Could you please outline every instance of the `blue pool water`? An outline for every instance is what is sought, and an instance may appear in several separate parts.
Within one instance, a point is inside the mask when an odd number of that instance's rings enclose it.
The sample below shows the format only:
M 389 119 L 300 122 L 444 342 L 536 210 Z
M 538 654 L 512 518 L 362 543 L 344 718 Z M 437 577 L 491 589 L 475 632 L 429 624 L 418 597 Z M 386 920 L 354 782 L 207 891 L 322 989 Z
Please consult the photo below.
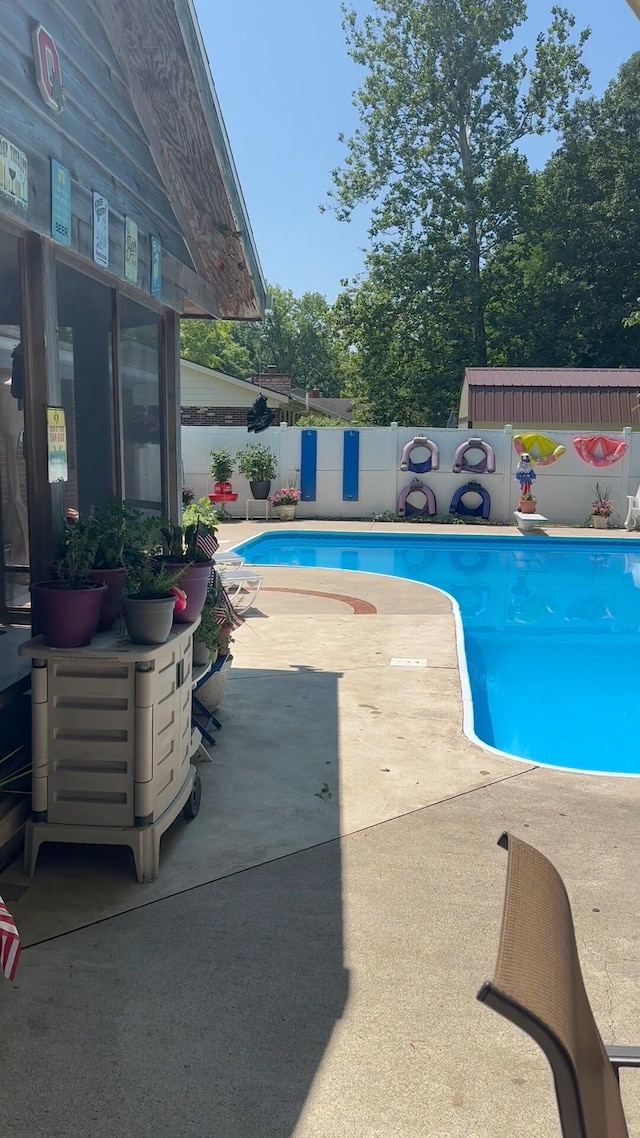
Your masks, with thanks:
M 434 585 L 457 600 L 462 619 L 476 736 L 491 747 L 541 763 L 591 771 L 640 774 L 640 753 L 637 728 L 640 669 L 640 542 L 591 539 L 518 538 L 375 534 L 322 533 L 309 531 L 262 535 L 237 548 L 249 563 L 342 569 L 389 575 Z M 415 656 L 429 657 L 428 639 L 415 643 Z

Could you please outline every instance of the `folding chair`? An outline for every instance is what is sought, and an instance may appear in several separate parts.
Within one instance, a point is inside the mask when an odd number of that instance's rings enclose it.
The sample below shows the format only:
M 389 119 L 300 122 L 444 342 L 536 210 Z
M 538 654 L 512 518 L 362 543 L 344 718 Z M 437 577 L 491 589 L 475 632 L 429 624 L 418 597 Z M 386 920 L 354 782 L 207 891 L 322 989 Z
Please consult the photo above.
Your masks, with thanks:
M 563 1138 L 629 1138 L 619 1087 L 619 1068 L 640 1066 L 640 1048 L 614 1046 L 605 1050 L 589 1003 L 581 973 L 569 900 L 562 879 L 554 867 L 542 854 L 511 834 L 503 834 L 498 844 L 508 850 L 507 878 L 498 958 L 493 980 L 482 985 L 478 998 L 527 1033 L 541 1047 L 552 1069 Z

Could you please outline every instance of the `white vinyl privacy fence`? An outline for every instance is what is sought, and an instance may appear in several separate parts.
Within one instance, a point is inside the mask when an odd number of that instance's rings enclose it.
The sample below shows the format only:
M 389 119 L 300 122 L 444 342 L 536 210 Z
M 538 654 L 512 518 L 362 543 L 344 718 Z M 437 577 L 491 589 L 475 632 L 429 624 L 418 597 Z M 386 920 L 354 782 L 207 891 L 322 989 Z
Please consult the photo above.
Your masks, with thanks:
M 513 441 L 513 428 L 476 432 L 472 430 L 392 427 L 330 428 L 308 429 L 282 426 L 270 429 L 256 437 L 239 427 L 182 427 L 182 454 L 184 481 L 199 496 L 212 492 L 214 483 L 208 473 L 210 450 L 225 448 L 234 456 L 253 441 L 268 445 L 276 454 L 279 469 L 271 491 L 293 481 L 302 492 L 298 518 L 370 518 L 374 515 L 397 515 L 403 504 L 408 513 L 425 508 L 440 515 L 448 514 L 457 494 L 471 482 L 479 487 L 477 494 L 464 494 L 459 501 L 470 509 L 483 507 L 493 521 L 510 521 L 520 493 L 514 476 L 518 457 Z M 627 430 L 605 436 L 623 452 L 610 466 L 598 467 L 580 457 L 574 440 L 588 438 L 589 431 L 547 431 L 554 445 L 566 448 L 560 458 L 549 465 L 537 466 L 534 487 L 540 511 L 554 523 L 582 523 L 590 513 L 596 482 L 607 489 L 621 522 L 625 519 L 627 494 L 635 494 L 640 484 L 640 437 Z M 231 481 L 239 499 L 228 508 L 234 516 L 244 516 L 246 499 L 252 497 L 247 481 L 235 472 Z M 480 437 L 484 449 L 469 449 L 461 457 L 459 448 Z M 590 442 L 582 451 L 601 454 L 603 444 Z M 423 445 L 418 443 L 406 453 L 415 438 L 429 440 Z M 405 492 L 416 482 L 416 491 Z

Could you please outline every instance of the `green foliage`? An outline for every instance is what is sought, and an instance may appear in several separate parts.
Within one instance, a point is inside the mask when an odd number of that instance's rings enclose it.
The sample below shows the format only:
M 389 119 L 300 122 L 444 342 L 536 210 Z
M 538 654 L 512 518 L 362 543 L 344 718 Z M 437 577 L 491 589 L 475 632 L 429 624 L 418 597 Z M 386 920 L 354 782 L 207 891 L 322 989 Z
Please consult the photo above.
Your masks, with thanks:
M 241 450 L 237 457 L 238 472 L 251 481 L 269 481 L 275 478 L 277 470 L 277 461 L 275 453 L 268 446 L 258 443 L 253 443 Z
M 224 449 L 210 451 L 210 476 L 219 482 L 226 482 L 230 481 L 233 471 L 233 461 L 229 451 Z
M 318 413 L 310 413 L 299 416 L 295 424 L 296 427 L 305 428 L 339 428 L 344 429 L 345 424 L 344 421 L 328 417 Z
M 86 586 L 89 582 L 89 572 L 94 568 L 96 553 L 98 546 L 98 536 L 94 529 L 88 525 L 77 522 L 68 525 L 65 537 L 65 547 L 63 556 L 54 563 L 53 570 L 54 579 L 70 588 Z
M 200 624 L 195 635 L 197 641 L 204 644 L 211 655 L 218 652 L 223 642 L 223 638 L 218 617 L 216 613 L 215 604 L 212 596 L 208 595 L 202 610 Z
M 169 596 L 171 588 L 177 585 L 184 571 L 183 567 L 176 570 L 171 570 L 163 566 L 158 560 L 153 551 L 147 550 L 127 557 L 125 567 L 127 574 L 126 594 L 130 597 L 142 600 L 159 599 Z
M 218 370 L 238 378 L 245 378 L 252 372 L 253 364 L 250 352 L 238 340 L 235 333 L 236 325 L 229 322 L 210 320 L 183 320 L 181 322 L 181 353 L 183 358 L 212 369 Z
M 203 496 L 188 505 L 183 511 L 183 527 L 188 528 L 193 526 L 200 522 L 213 532 L 216 532 L 219 520 L 215 507 L 208 497 Z

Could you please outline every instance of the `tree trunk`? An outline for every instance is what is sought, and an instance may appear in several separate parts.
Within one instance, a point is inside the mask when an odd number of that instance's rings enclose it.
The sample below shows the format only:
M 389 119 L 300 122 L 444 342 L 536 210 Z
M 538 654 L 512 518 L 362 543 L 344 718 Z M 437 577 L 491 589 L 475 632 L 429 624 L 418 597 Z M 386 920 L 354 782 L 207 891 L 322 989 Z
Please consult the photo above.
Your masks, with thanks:
M 473 163 L 470 147 L 467 123 L 462 121 L 459 129 L 460 151 L 463 173 L 466 222 L 468 241 L 470 280 L 470 291 L 474 344 L 474 365 L 479 366 L 487 366 L 486 336 L 484 317 L 484 306 L 481 274 L 476 192 Z

